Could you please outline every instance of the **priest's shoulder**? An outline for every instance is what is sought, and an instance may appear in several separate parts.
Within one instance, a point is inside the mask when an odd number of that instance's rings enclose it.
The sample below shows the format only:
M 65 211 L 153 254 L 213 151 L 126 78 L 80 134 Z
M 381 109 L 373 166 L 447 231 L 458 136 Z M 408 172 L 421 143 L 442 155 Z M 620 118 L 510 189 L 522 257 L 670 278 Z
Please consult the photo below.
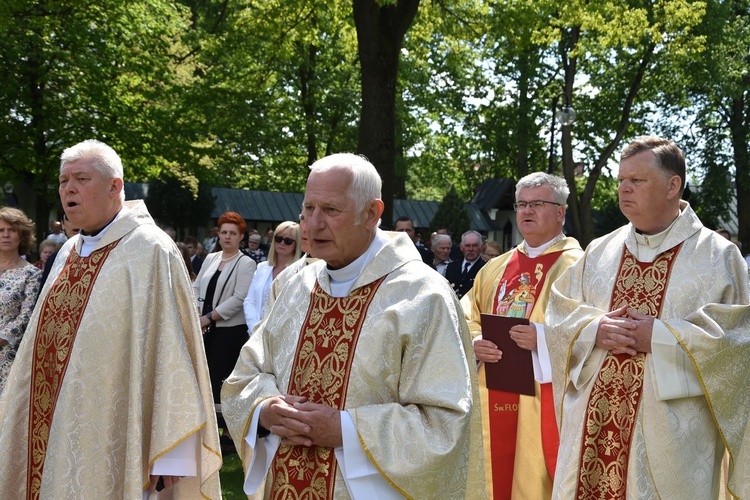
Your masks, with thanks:
M 613 231 L 607 234 L 592 240 L 586 248 L 584 253 L 590 253 L 598 250 L 602 250 L 610 244 L 620 244 L 624 243 L 628 233 L 631 229 L 632 225 L 628 223 Z

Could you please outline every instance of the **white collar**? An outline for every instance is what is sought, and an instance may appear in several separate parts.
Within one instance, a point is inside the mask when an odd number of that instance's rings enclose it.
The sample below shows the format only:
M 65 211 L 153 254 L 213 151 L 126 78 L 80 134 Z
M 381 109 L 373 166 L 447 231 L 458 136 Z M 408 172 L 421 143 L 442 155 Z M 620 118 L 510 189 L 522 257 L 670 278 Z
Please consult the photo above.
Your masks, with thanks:
M 565 236 L 562 232 L 555 237 L 547 242 L 543 244 L 538 247 L 531 247 L 524 239 L 524 246 L 526 250 L 527 255 L 532 258 L 535 258 L 542 254 L 549 248 L 553 245 L 565 239 Z
M 118 220 L 123 212 L 122 208 L 117 214 L 113 220 L 94 236 L 89 236 L 79 233 L 82 243 L 80 253 L 80 257 L 88 257 L 97 246 L 114 222 Z
M 335 270 L 325 267 L 330 279 L 331 292 L 334 297 L 344 297 L 348 295 L 356 281 L 360 276 L 366 267 L 380 250 L 387 244 L 388 238 L 382 230 L 378 229 L 374 238 L 367 250 L 350 264 L 339 269 Z

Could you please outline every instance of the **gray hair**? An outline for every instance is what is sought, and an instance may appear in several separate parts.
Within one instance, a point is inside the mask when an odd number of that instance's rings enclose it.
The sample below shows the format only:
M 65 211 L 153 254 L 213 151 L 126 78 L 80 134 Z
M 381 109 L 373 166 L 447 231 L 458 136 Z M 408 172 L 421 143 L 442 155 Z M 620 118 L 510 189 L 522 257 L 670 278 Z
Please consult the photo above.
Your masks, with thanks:
M 465 232 L 464 232 L 461 237 L 461 244 L 465 246 L 465 240 L 467 236 L 472 235 L 476 235 L 479 241 L 480 246 L 484 241 L 484 237 L 478 232 L 474 230 L 469 230 Z
M 450 236 L 443 234 L 437 234 L 432 237 L 431 247 L 434 249 L 442 242 L 446 241 L 450 244 L 452 244 L 452 240 Z
M 352 181 L 349 187 L 348 196 L 355 202 L 355 206 L 358 216 L 361 216 L 366 206 L 374 200 L 381 198 L 382 180 L 376 169 L 364 156 L 347 153 L 340 153 L 327 156 L 319 160 L 309 167 L 311 172 L 324 172 L 338 168 L 350 172 Z
M 88 160 L 97 172 L 106 180 L 117 178 L 124 180 L 123 166 L 120 158 L 114 149 L 102 142 L 93 139 L 89 139 L 81 142 L 64 150 L 61 155 L 60 174 L 67 163 L 84 160 Z M 120 194 L 121 200 L 125 199 L 124 188 Z
M 548 186 L 552 189 L 554 201 L 566 207 L 570 191 L 566 181 L 564 178 L 542 172 L 536 172 L 525 176 L 518 181 L 516 185 L 515 198 L 517 202 L 521 189 L 534 188 L 544 186 Z

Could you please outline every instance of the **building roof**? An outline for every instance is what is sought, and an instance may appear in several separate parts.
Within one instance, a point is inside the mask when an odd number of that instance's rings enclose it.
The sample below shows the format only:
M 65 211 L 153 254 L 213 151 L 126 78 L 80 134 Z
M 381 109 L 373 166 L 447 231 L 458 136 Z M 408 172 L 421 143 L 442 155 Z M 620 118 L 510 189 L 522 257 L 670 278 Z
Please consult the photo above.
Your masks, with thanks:
M 505 209 L 511 208 L 515 200 L 515 181 L 511 179 L 486 179 L 477 188 L 475 194 L 470 203 L 475 204 L 480 210 L 487 210 L 496 208 Z
M 235 211 L 247 220 L 256 221 L 282 222 L 287 220 L 292 221 L 298 220 L 304 195 L 300 193 L 287 193 L 226 188 L 213 188 L 212 193 L 215 199 L 215 206 L 210 217 L 217 219 L 226 211 Z
M 211 188 L 216 203 L 210 217 L 217 220 L 225 211 L 235 211 L 248 221 L 259 222 L 281 222 L 287 220 L 298 221 L 304 193 L 287 193 L 227 188 Z M 440 203 L 435 201 L 396 199 L 394 203 L 393 216 L 394 220 L 401 216 L 407 215 L 413 220 L 416 228 L 430 228 L 432 220 Z M 469 217 L 471 228 L 480 231 L 491 231 L 497 229 L 486 213 L 476 203 L 466 203 L 466 207 Z M 126 199 L 146 199 L 148 195 L 148 184 L 125 182 Z

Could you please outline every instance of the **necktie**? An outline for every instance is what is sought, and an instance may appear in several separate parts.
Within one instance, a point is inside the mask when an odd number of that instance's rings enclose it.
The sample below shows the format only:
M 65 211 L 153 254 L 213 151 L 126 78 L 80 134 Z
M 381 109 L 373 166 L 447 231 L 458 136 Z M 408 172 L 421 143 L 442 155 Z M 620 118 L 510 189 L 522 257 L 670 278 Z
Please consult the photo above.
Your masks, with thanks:
M 466 262 L 464 266 L 464 268 L 462 274 L 465 275 L 468 273 L 469 269 L 471 264 L 468 262 Z

